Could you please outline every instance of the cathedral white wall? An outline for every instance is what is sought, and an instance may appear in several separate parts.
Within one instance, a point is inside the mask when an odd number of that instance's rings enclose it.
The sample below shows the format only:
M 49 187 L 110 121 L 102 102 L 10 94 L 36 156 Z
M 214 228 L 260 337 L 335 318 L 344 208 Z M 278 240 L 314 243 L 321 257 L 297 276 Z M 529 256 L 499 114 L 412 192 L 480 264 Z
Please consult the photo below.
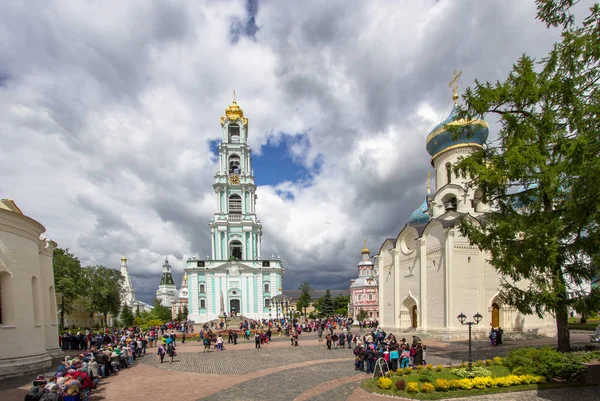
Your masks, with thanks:
M 392 247 L 388 247 L 381 252 L 379 259 L 380 269 L 379 273 L 380 311 L 380 322 L 382 326 L 386 326 L 394 325 L 394 321 L 396 313 L 394 295 L 396 291 L 395 282 L 395 271 L 392 258 L 388 251 Z
M 41 288 L 48 284 L 48 276 L 44 282 L 40 265 L 40 236 L 45 230 L 43 226 L 30 218 L 10 211 L 0 209 L 0 272 L 2 276 L 2 303 L 3 319 L 0 330 L 0 378 L 18 375 L 43 367 L 50 367 L 51 359 L 46 350 L 47 338 L 45 323 L 53 318 L 47 316 L 44 304 L 49 297 L 44 295 Z M 53 334 L 58 337 L 57 326 Z M 32 284 L 32 277 L 36 277 L 34 286 Z

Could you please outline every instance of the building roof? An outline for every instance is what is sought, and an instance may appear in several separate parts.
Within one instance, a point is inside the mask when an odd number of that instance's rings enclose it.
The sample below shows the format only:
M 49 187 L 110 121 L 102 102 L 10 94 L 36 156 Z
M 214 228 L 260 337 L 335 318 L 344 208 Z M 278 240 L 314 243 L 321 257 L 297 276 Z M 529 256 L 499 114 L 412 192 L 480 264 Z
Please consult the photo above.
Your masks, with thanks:
M 24 214 L 12 199 L 1 199 L 0 202 L 0 209 L 8 210 L 22 215 Z
M 302 292 L 298 290 L 284 290 L 283 293 L 285 296 L 290 297 L 294 300 L 298 300 Z M 344 289 L 342 290 L 330 290 L 331 297 L 334 298 L 340 295 L 347 296 L 349 295 L 349 289 Z M 311 299 L 315 300 L 325 295 L 326 290 L 312 290 L 310 296 L 311 294 Z
M 428 212 L 427 214 L 428 206 L 427 200 L 424 200 L 422 204 L 410 215 L 408 223 L 412 225 L 423 224 L 427 223 L 430 219 Z

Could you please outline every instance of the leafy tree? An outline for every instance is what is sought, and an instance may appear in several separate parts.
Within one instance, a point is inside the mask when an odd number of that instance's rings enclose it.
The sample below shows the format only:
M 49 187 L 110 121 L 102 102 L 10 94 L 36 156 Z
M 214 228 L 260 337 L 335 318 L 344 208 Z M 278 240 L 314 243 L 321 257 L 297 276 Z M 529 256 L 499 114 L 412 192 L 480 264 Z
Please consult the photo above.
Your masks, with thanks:
M 547 57 L 538 62 L 525 54 L 520 58 L 505 81 L 493 83 L 476 81 L 474 88 L 467 89 L 464 97 L 465 105 L 458 118 L 484 118 L 489 115 L 499 116 L 500 130 L 498 139 L 487 148 L 464 159 L 457 166 L 456 171 L 469 179 L 471 186 L 480 189 L 483 202 L 491 206 L 484 225 L 465 219 L 461 222 L 461 231 L 474 244 L 491 254 L 490 262 L 503 276 L 501 292 L 503 299 L 524 314 L 552 315 L 556 318 L 558 350 L 565 351 L 571 349 L 568 325 L 568 307 L 598 297 L 598 289 L 591 293 L 576 291 L 579 286 L 592 278 L 592 259 L 598 252 L 600 241 L 600 142 L 598 138 L 600 129 L 600 6 L 597 2 L 581 25 L 576 25 L 571 9 L 574 0 L 537 0 L 538 18 L 549 27 L 559 27 L 562 31 L 561 37 Z M 526 286 L 517 283 L 526 279 Z
M 183 320 L 186 320 L 187 322 L 188 318 L 189 312 L 187 304 L 184 304 L 183 311 Z
M 140 326 L 144 324 L 144 322 L 142 318 L 138 316 L 137 316 L 135 317 L 134 318 L 134 325 L 136 326 Z
M 150 319 L 154 320 L 158 320 L 164 322 L 168 322 L 172 320 L 171 309 L 162 305 L 159 300 L 155 298 L 153 304 L 153 309 L 149 314 Z
M 350 300 L 349 296 L 339 295 L 334 298 L 333 302 L 334 302 L 335 313 L 338 315 L 343 316 L 347 316 L 348 314 L 348 308 L 349 300 Z
M 335 311 L 335 306 L 329 290 L 328 288 L 324 296 L 320 298 L 320 302 L 319 304 L 320 308 L 319 310 L 321 315 L 324 316 L 330 316 L 334 315 Z
M 78 258 L 67 249 L 55 248 L 53 252 L 53 264 L 55 287 L 55 292 L 60 295 L 60 302 L 59 306 L 61 327 L 64 327 L 64 314 L 69 313 L 73 311 L 72 303 L 78 298 L 84 294 L 86 289 L 87 284 L 81 264 Z
M 85 272 L 89 284 L 89 288 L 86 294 L 86 309 L 90 312 L 97 312 L 103 314 L 104 318 L 104 324 L 107 325 L 107 315 L 111 314 L 115 319 L 119 312 L 122 298 L 124 294 L 123 287 L 123 277 L 119 270 L 111 269 L 101 265 L 86 267 Z
M 357 316 L 357 320 L 362 321 L 363 321 L 368 318 L 368 312 L 366 310 L 362 309 L 361 309 L 358 314 Z
M 181 322 L 183 319 L 182 309 L 180 308 L 178 308 L 175 320 L 179 322 Z
M 130 309 L 125 305 L 123 305 L 120 312 L 119 319 L 123 326 L 127 327 L 131 327 L 134 323 L 134 317 Z
M 310 305 L 312 301 L 311 296 L 312 289 L 309 283 L 305 281 L 298 288 L 301 292 L 299 299 L 297 303 L 297 308 L 300 310 L 304 310 L 304 316 L 306 316 L 306 310 Z

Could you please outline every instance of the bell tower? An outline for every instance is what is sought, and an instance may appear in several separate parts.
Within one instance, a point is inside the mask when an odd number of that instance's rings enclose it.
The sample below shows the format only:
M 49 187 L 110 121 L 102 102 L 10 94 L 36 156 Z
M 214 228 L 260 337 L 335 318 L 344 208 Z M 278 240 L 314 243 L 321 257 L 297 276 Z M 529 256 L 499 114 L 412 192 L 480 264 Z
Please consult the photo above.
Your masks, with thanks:
M 243 111 L 237 103 L 234 90 L 232 103 L 225 110 L 225 116 L 221 116 L 222 141 L 218 147 L 219 165 L 215 172 L 213 187 L 217 198 L 217 210 L 209 225 L 211 230 L 211 247 L 213 260 L 256 260 L 261 258 L 261 246 L 262 226 L 256 215 L 255 206 L 257 197 L 254 173 L 251 167 L 251 150 L 247 142 L 248 134 L 248 119 L 244 117 Z

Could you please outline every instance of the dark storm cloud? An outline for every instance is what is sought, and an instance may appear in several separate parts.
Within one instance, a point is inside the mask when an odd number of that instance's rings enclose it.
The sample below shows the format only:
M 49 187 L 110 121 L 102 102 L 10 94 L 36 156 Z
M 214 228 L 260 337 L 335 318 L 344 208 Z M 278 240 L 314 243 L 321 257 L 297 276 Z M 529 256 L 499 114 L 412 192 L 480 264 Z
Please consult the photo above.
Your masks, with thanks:
M 306 280 L 316 288 L 344 289 L 355 275 L 364 237 L 374 254 L 386 237 L 395 237 L 425 197 L 429 155 L 424 151 L 426 134 L 449 113 L 452 98 L 447 85 L 454 69 L 462 70 L 461 91 L 475 80 L 503 79 L 520 53 L 543 56 L 558 36 L 535 21 L 534 2 L 428 1 L 410 3 L 353 1 L 268 1 L 240 0 L 236 2 L 48 2 L 3 4 L 0 22 L 0 136 L 4 145 L 14 150 L 0 158 L 1 187 L 42 222 L 62 247 L 70 247 L 86 262 L 118 268 L 121 251 L 128 255 L 136 292 L 145 302 L 151 302 L 160 280 L 161 265 L 168 254 L 179 286 L 186 257 L 210 253 L 209 221 L 217 207 L 212 185 L 217 159 L 210 154 L 210 141 L 221 140 L 219 120 L 234 88 L 250 124 L 250 139 L 256 153 L 270 140 L 277 141 L 282 134 L 307 136 L 290 157 L 304 165 L 310 180 L 259 188 L 258 208 L 263 227 L 263 256 L 280 255 L 286 267 L 285 287 L 293 289 Z

